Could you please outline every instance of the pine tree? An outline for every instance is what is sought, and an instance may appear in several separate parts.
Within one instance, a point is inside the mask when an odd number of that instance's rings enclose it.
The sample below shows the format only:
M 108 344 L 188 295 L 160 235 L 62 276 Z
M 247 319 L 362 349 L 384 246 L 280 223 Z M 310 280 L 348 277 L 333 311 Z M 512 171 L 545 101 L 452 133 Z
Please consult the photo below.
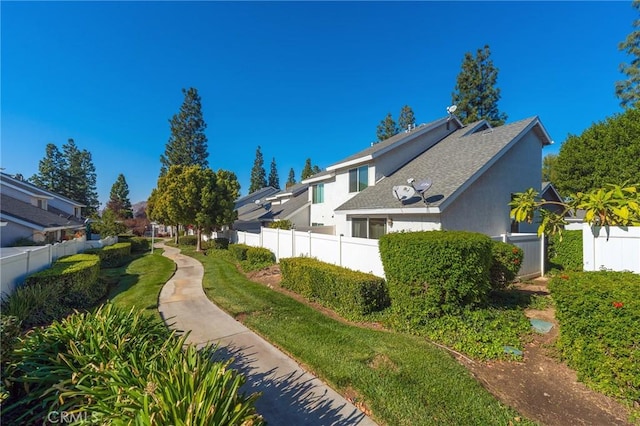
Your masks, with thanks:
M 405 131 L 411 128 L 415 127 L 416 120 L 413 111 L 411 107 L 407 105 L 404 105 L 401 110 L 398 121 L 399 129 L 401 131 Z
M 165 147 L 165 153 L 160 157 L 161 165 L 160 177 L 164 175 L 170 166 L 175 165 L 197 165 L 207 168 L 208 164 L 207 138 L 204 132 L 206 128 L 206 124 L 203 117 L 201 107 L 201 99 L 196 88 L 189 88 L 188 90 L 182 89 L 184 96 L 184 100 L 179 112 L 172 117 L 169 121 L 170 123 L 171 135 Z
M 392 116 L 389 112 L 386 117 L 381 121 L 377 128 L 377 135 L 378 141 L 382 141 L 391 137 L 395 135 L 399 132 L 396 124 Z
M 500 89 L 496 87 L 498 71 L 490 57 L 490 47 L 486 44 L 483 49 L 478 49 L 475 58 L 470 52 L 466 52 L 452 97 L 452 103 L 457 106 L 457 115 L 465 125 L 485 118 L 493 126 L 503 125 L 507 118 L 507 114 L 499 112 L 497 104 L 500 98 Z
M 50 143 L 46 145 L 45 152 L 45 157 L 39 161 L 39 172 L 31 177 L 29 181 L 35 185 L 43 189 L 58 193 L 61 193 L 61 190 L 65 165 L 63 156 L 55 144 Z
M 277 189 L 280 189 L 280 185 L 279 180 L 276 163 L 275 156 L 272 160 L 270 167 L 270 171 L 268 179 L 268 186 L 270 186 Z
M 619 44 L 619 50 L 625 52 L 632 57 L 630 63 L 622 63 L 619 68 L 621 72 L 627 76 L 626 80 L 616 82 L 616 95 L 620 100 L 621 106 L 625 108 L 634 107 L 640 108 L 640 18 L 633 22 L 633 27 L 636 29 L 630 33 L 625 40 Z M 632 6 L 640 12 L 640 0 L 634 0 Z
M 286 188 L 288 188 L 296 184 L 295 175 L 294 169 L 292 168 L 291 167 L 288 176 L 288 178 L 286 184 Z
M 129 187 L 123 174 L 119 174 L 115 182 L 112 186 L 110 193 L 110 198 L 106 206 L 107 210 L 113 211 L 118 219 L 128 219 L 133 217 L 132 206 L 129 197 Z
M 256 150 L 256 155 L 253 166 L 251 172 L 249 191 L 251 193 L 267 186 L 266 173 L 264 167 L 264 161 L 260 146 L 258 146 Z
M 303 180 L 313 175 L 313 171 L 310 158 L 306 158 L 305 165 L 301 173 L 301 180 Z

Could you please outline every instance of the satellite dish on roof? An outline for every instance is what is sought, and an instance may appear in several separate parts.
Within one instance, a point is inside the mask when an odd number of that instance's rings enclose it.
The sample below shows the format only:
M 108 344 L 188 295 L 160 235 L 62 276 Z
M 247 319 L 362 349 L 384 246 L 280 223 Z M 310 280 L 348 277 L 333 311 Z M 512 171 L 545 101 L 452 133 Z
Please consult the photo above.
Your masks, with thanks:
M 259 199 L 258 199 L 253 202 L 257 205 L 260 205 L 261 204 L 261 200 Z
M 398 186 L 393 186 L 392 190 L 392 194 L 393 194 L 395 198 L 402 202 L 403 202 L 415 196 L 416 192 L 414 188 L 410 186 L 404 185 L 400 185 Z
M 418 193 L 422 194 L 428 190 L 429 190 L 433 183 L 431 179 L 427 178 L 426 179 L 417 181 L 413 186 Z
M 448 114 L 453 114 L 457 109 L 457 105 L 452 105 L 446 108 Z

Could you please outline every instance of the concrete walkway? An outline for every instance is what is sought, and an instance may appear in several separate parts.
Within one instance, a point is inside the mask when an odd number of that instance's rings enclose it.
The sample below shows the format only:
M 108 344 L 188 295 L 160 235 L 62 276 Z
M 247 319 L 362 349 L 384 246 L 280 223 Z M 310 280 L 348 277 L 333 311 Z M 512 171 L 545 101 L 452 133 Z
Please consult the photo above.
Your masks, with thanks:
M 218 359 L 234 359 L 232 366 L 248 379 L 241 391 L 248 393 L 261 392 L 262 396 L 256 402 L 256 409 L 270 425 L 310 426 L 317 425 L 377 425 L 373 421 L 331 388 L 303 369 L 293 360 L 213 304 L 206 296 L 202 288 L 203 268 L 201 263 L 190 257 L 180 254 L 179 249 L 156 243 L 156 247 L 164 249 L 164 255 L 174 261 L 177 266 L 176 274 L 164 285 L 159 298 L 159 312 L 171 328 L 184 332 L 191 331 L 187 342 L 201 346 L 212 344 L 219 344 Z

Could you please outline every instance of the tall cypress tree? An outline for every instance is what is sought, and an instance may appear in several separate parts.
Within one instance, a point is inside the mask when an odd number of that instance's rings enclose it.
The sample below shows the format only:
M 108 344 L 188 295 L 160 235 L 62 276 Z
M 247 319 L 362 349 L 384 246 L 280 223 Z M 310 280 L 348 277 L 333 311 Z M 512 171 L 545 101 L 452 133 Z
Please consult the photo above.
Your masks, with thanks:
M 258 146 L 256 150 L 256 155 L 253 166 L 251 172 L 249 191 L 251 193 L 267 186 L 266 173 L 264 166 L 264 161 L 260 146 Z
M 106 208 L 114 212 L 117 218 L 122 219 L 128 219 L 133 217 L 132 206 L 129 197 L 129 189 L 124 175 L 121 172 L 118 176 L 110 191 L 110 198 L 107 204 Z
M 196 88 L 189 88 L 188 90 L 182 89 L 184 96 L 184 100 L 179 112 L 169 120 L 170 124 L 171 134 L 165 148 L 165 153 L 160 157 L 161 165 L 160 177 L 164 175 L 172 165 L 198 165 L 205 168 L 208 167 L 208 151 L 207 138 L 204 132 L 206 127 L 201 108 L 201 99 Z
M 288 174 L 288 178 L 286 184 L 286 188 L 287 188 L 296 184 L 294 168 L 290 168 L 290 170 Z
M 65 166 L 64 161 L 64 157 L 55 144 L 51 143 L 46 145 L 45 152 L 45 157 L 39 161 L 38 173 L 29 178 L 30 182 L 39 187 L 53 192 L 60 193 Z
M 270 186 L 277 189 L 280 189 L 280 185 L 279 180 L 276 163 L 275 157 L 273 157 L 272 160 L 270 167 L 270 172 L 268 178 L 268 186 Z
M 377 128 L 377 135 L 378 141 L 382 141 L 391 137 L 398 133 L 398 128 L 395 121 L 394 121 L 391 113 L 389 112 L 385 118 L 381 121 Z
M 622 63 L 619 68 L 622 73 L 627 75 L 627 79 L 616 82 L 616 94 L 620 101 L 622 107 L 627 108 L 636 106 L 640 108 L 640 17 L 633 22 L 634 31 L 629 34 L 624 41 L 619 44 L 619 50 L 623 51 L 632 57 L 630 63 Z M 640 12 L 640 0 L 634 0 L 632 6 Z
M 496 87 L 498 71 L 490 57 L 490 47 L 486 44 L 483 49 L 478 49 L 475 57 L 469 52 L 465 53 L 460 72 L 457 78 L 457 82 L 452 95 L 452 103 L 458 106 L 456 114 L 465 125 L 485 118 L 493 126 L 503 125 L 508 116 L 498 110 L 498 102 L 500 98 L 500 89 Z
M 404 131 L 408 130 L 410 126 L 415 128 L 416 119 L 413 111 L 411 107 L 405 104 L 401 109 L 398 121 L 399 130 Z

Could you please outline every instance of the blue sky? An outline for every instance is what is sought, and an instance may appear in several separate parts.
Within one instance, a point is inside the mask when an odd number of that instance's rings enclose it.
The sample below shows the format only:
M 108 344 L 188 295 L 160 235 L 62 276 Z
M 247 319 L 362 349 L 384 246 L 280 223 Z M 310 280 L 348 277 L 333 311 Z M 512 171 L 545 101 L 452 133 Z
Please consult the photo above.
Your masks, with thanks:
M 614 82 L 622 78 L 617 65 L 628 59 L 616 46 L 630 33 L 637 14 L 628 2 L 182 2 L 0 2 L 1 29 L 1 165 L 7 173 L 35 174 L 48 142 L 61 146 L 70 138 L 92 154 L 97 171 L 99 199 L 104 204 L 119 173 L 126 175 L 132 203 L 146 199 L 156 184 L 160 162 L 170 132 L 168 120 L 178 111 L 183 99 L 181 88 L 196 87 L 201 97 L 209 144 L 209 166 L 235 171 L 246 194 L 257 145 L 261 146 L 268 174 L 270 160 L 275 157 L 282 186 L 292 166 L 298 178 L 307 157 L 322 168 L 364 148 L 376 139 L 376 127 L 389 111 L 396 119 L 403 104 L 412 106 L 419 124 L 445 116 L 464 54 L 489 44 L 495 65 L 499 68 L 500 110 L 509 114 L 508 122 L 538 115 L 556 143 L 542 154 L 556 152 L 568 134 L 579 134 L 592 124 L 622 110 L 614 94 Z

